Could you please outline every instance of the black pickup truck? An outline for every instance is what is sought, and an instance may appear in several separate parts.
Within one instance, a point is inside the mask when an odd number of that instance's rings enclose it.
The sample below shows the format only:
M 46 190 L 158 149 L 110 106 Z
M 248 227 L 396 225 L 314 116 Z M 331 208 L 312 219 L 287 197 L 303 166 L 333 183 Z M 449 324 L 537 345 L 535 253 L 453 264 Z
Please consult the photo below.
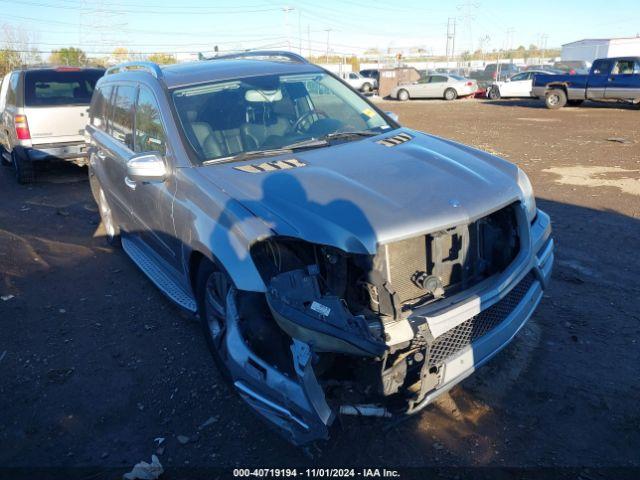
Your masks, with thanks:
M 567 105 L 576 106 L 581 104 L 584 100 L 603 101 L 614 101 L 640 104 L 640 57 L 622 57 L 618 58 L 608 58 L 595 60 L 589 73 L 585 75 L 540 75 L 534 77 L 532 92 L 534 96 L 545 100 L 547 108 L 557 109 Z

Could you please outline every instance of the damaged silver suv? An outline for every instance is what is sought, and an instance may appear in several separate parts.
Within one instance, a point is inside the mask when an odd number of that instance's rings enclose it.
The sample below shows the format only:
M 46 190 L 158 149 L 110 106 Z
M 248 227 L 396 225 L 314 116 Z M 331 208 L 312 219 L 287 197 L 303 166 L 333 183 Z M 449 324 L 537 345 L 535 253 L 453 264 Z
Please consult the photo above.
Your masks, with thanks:
M 91 185 L 109 242 L 118 244 L 170 299 L 199 316 L 215 360 L 240 396 L 293 443 L 300 444 L 327 437 L 337 415 L 401 416 L 416 413 L 491 358 L 515 336 L 539 303 L 552 271 L 553 253 L 549 216 L 537 209 L 529 179 L 518 167 L 488 153 L 403 127 L 332 74 L 288 52 L 253 52 L 166 67 L 148 63 L 125 64 L 109 69 L 96 86 L 87 129 Z

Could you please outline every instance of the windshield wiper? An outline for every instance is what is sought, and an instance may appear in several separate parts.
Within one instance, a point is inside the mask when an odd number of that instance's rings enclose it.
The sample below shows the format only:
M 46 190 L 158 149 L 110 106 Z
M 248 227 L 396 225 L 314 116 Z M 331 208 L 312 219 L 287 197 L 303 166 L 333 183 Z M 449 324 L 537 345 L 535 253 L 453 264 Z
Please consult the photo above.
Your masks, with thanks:
M 206 165 L 226 163 L 246 160 L 251 158 L 278 155 L 289 154 L 298 149 L 323 147 L 330 144 L 325 140 L 317 139 L 310 139 L 291 144 L 280 148 L 250 151 L 240 153 L 235 155 L 214 159 L 204 161 L 201 165 Z
M 328 140 L 345 138 L 356 137 L 366 137 L 379 135 L 379 132 L 376 132 L 368 130 L 363 130 L 359 131 L 346 131 L 342 132 L 338 131 L 327 134 L 320 138 Z

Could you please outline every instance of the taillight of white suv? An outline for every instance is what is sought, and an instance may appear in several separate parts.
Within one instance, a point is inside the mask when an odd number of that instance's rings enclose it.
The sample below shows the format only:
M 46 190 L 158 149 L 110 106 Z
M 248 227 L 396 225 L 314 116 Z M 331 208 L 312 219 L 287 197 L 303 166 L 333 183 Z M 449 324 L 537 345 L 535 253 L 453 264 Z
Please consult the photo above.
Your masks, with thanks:
M 29 129 L 26 115 L 15 115 L 14 120 L 15 127 L 17 138 L 20 140 L 30 140 L 30 133 Z

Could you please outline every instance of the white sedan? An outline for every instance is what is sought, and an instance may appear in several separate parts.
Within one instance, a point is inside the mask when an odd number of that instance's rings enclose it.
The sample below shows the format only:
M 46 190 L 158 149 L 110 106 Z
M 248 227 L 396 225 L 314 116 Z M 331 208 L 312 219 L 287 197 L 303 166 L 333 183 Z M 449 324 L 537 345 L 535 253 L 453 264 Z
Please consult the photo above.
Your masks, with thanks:
M 487 97 L 493 100 L 502 98 L 517 97 L 532 97 L 532 86 L 534 75 L 551 75 L 559 72 L 549 70 L 530 70 L 513 75 L 505 81 L 494 82 L 487 90 Z
M 402 84 L 394 88 L 389 95 L 392 98 L 404 101 L 416 98 L 443 98 L 446 100 L 455 100 L 456 98 L 474 94 L 478 90 L 477 81 L 450 74 L 435 74 L 425 76 L 416 82 L 411 84 Z

